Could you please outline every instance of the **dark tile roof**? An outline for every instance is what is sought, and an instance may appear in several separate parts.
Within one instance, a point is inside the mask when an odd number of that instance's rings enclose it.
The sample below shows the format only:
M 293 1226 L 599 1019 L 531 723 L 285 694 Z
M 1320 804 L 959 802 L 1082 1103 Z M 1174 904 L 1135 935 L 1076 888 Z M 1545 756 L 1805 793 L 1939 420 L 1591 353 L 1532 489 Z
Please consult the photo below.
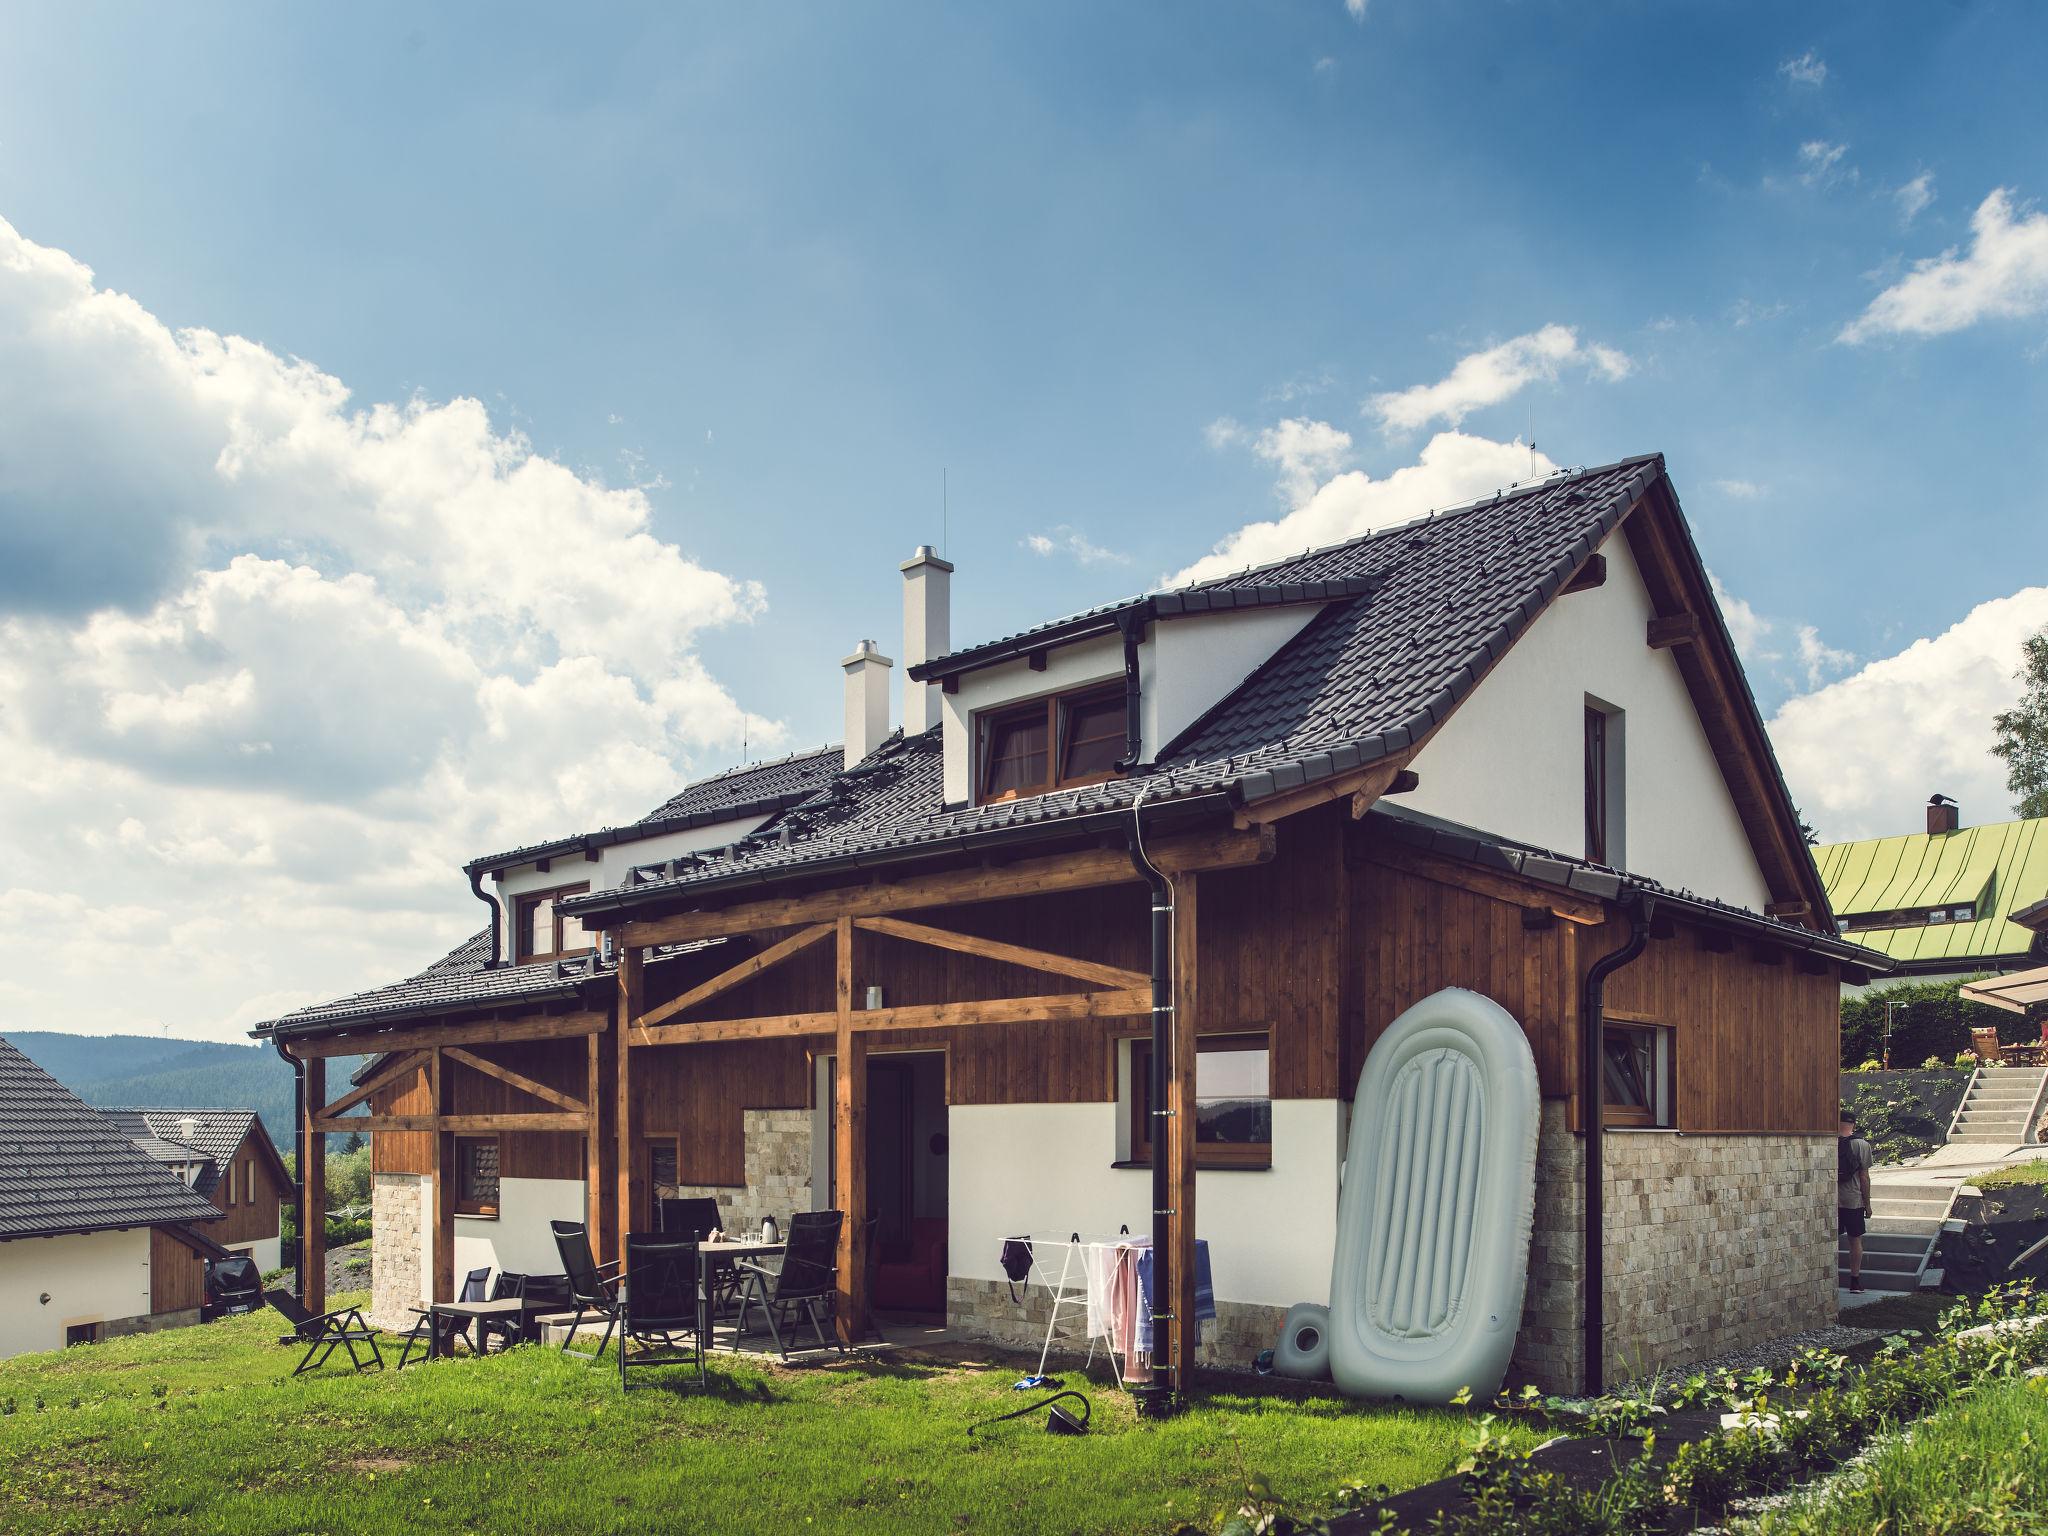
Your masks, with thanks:
M 173 1148 L 186 1148 L 208 1162 L 194 1187 L 199 1194 L 210 1197 L 228 1161 L 232 1159 L 258 1121 L 254 1110 L 218 1108 L 179 1108 L 120 1106 L 102 1111 L 160 1162 L 178 1161 L 150 1148 L 146 1141 Z
M 490 933 L 486 928 L 412 978 L 303 1008 L 253 1027 L 252 1034 L 326 1032 L 405 1018 L 448 1014 L 517 1003 L 528 1005 L 580 998 L 592 984 L 612 985 L 617 966 L 595 955 L 490 967 Z M 657 949 L 654 964 L 725 941 L 712 939 Z
M 530 845 L 470 861 L 467 870 L 502 868 L 539 859 L 644 839 L 693 827 L 769 815 L 801 800 L 830 782 L 843 763 L 843 747 L 830 745 L 772 761 L 742 765 L 690 784 L 637 822 Z
M 0 1038 L 0 1239 L 216 1219 L 220 1213 L 137 1147 L 108 1117 L 89 1107 L 5 1040 Z
M 1359 584 L 1363 594 L 1331 601 L 1304 629 L 1174 741 L 1155 747 L 1154 767 L 1096 785 L 990 805 L 948 808 L 943 805 L 939 732 L 890 740 L 865 760 L 737 845 L 734 854 L 675 861 L 618 887 L 564 903 L 567 911 L 619 911 L 657 897 L 777 878 L 839 863 L 1124 811 L 1142 794 L 1148 806 L 1225 793 L 1235 802 L 1260 799 L 1345 773 L 1403 751 L 1444 719 L 1664 471 L 1654 455 L 1506 489 L 1493 498 L 1205 584 L 1209 592 L 1334 582 Z

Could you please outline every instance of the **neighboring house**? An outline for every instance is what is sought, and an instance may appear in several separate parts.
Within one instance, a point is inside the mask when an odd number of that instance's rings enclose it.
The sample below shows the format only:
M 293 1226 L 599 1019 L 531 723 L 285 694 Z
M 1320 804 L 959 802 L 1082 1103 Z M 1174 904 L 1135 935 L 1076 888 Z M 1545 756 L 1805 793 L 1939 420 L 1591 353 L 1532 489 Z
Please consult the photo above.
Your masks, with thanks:
M 225 1217 L 209 1234 L 227 1250 L 249 1256 L 262 1274 L 281 1268 L 280 1206 L 293 1200 L 290 1173 L 254 1110 L 121 1107 L 102 1111 L 156 1161 L 179 1172 L 189 1186 L 212 1203 Z
M 1926 807 L 1926 831 L 1818 847 L 1813 853 L 1840 928 L 1846 937 L 1887 954 L 1894 962 L 1893 972 L 1877 985 L 1908 981 L 1945 981 L 2030 968 L 2048 958 L 2048 938 L 2031 912 L 2048 899 L 2048 817 L 1961 827 L 1959 807 L 1945 796 L 1934 795 Z
M 553 1267 L 544 1217 L 583 1214 L 608 1254 L 669 1194 L 712 1194 L 732 1225 L 815 1206 L 849 1213 L 839 1272 L 845 1319 L 861 1311 L 869 1219 L 888 1274 L 938 1266 L 950 1325 L 1020 1343 L 1043 1327 L 1042 1293 L 1013 1303 L 998 1258 L 1008 1235 L 1146 1232 L 1163 1204 L 1172 1255 L 1209 1241 L 1220 1315 L 1204 1349 L 1243 1368 L 1296 1300 L 1327 1301 L 1348 1107 L 1366 1052 L 1403 1008 L 1449 985 L 1485 992 L 1528 1032 L 1544 1096 L 1532 1271 L 1517 1363 L 1553 1388 L 1652 1370 L 1834 1321 L 1837 989 L 1888 962 L 1841 937 L 1660 457 L 1510 487 L 1486 501 L 1210 582 L 1112 604 L 966 650 L 948 649 L 950 566 L 926 549 L 904 565 L 904 718 L 891 729 L 891 662 L 865 641 L 843 663 L 848 740 L 801 797 L 659 849 L 607 833 L 474 862 L 497 883 L 492 929 L 415 979 L 260 1025 L 307 1068 L 312 1130 L 363 1128 L 376 1139 L 376 1307 L 387 1317 L 425 1292 L 445 1296 L 484 1245 L 508 1268 Z M 1181 1133 L 1152 1145 L 1153 982 L 1172 989 L 1166 1102 Z M 1174 1360 L 1191 1358 L 1192 1282 L 1174 1261 Z M 1132 844 L 1140 840 L 1174 913 L 1156 935 Z M 330 1103 L 325 1059 L 378 1053 Z M 1606 1212 L 1590 1236 L 1583 1219 L 1589 1165 Z M 1602 1287 L 1584 1287 L 1588 1241 L 1605 1261 Z M 1152 1198 L 1154 1153 L 1167 1159 L 1168 1199 Z
M 206 1261 L 222 1251 L 203 1230 L 220 1219 L 213 1206 L 4 1039 L 0 1039 L 0 1357 L 200 1320 Z

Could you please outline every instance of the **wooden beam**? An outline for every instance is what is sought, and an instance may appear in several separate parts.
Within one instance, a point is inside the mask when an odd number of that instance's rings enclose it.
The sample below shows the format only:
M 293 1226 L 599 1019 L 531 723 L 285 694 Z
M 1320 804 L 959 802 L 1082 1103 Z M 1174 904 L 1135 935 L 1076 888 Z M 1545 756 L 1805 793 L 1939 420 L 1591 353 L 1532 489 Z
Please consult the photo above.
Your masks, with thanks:
M 313 1119 L 313 1126 L 325 1133 L 331 1134 L 432 1131 L 436 1124 L 436 1117 L 429 1115 L 372 1115 Z
M 841 916 L 836 923 L 837 960 L 835 985 L 836 1019 L 834 1162 L 837 1207 L 843 1212 L 837 1267 L 837 1325 L 841 1339 L 848 1343 L 857 1342 L 865 1326 L 867 1306 L 865 1260 L 867 1042 L 853 1027 L 853 919 Z
M 602 1049 L 599 1035 L 586 1036 L 587 1051 L 585 1076 L 587 1111 L 584 1138 L 586 1231 L 595 1254 L 608 1258 L 610 1245 L 605 1240 L 606 1217 L 602 1173 L 604 1158 L 601 1088 Z
M 1604 554 L 1595 553 L 1591 555 L 1569 582 L 1562 589 L 1562 594 L 1568 594 L 1596 589 L 1604 585 L 1608 571 L 1607 561 Z
M 1150 987 L 1149 976 L 1133 970 L 889 917 L 855 918 L 856 928 L 931 946 L 1083 980 L 1114 988 Z
M 1469 890 L 1526 908 L 1543 909 L 1566 921 L 1583 926 L 1594 926 L 1606 920 L 1605 905 L 1595 899 L 1579 896 L 1544 883 L 1418 849 L 1384 839 L 1369 847 L 1364 856 L 1371 862 L 1455 888 Z
M 651 1008 L 645 1016 L 632 1022 L 641 1027 L 651 1027 L 693 1006 L 737 986 L 831 935 L 835 929 L 832 923 L 824 922 L 811 925 L 781 940 L 669 1001 Z
M 886 1031 L 948 1028 L 984 1024 L 1041 1022 L 1136 1016 L 1150 1012 L 1149 987 L 914 1005 L 854 1012 L 850 1031 L 861 1036 Z M 836 1011 L 674 1023 L 627 1032 L 632 1046 L 681 1045 L 723 1041 L 836 1035 L 839 1026 Z
M 1358 818 L 1393 785 L 1405 762 L 1405 757 L 1387 760 L 1295 790 L 1265 798 L 1246 807 L 1237 813 L 1235 823 L 1242 828 L 1268 825 L 1283 818 L 1331 801 L 1349 798 L 1353 817 Z
M 339 1099 L 314 1111 L 314 1119 L 333 1120 L 368 1099 L 379 1090 L 398 1078 L 417 1070 L 422 1063 L 421 1053 L 415 1051 L 406 1053 Z
M 1691 645 L 1697 643 L 1700 633 L 1699 618 L 1695 613 L 1686 612 L 1668 616 L 1651 617 L 1647 625 L 1647 645 L 1653 649 L 1666 649 L 1681 645 Z
M 590 1105 L 563 1092 L 505 1066 L 485 1059 L 459 1047 L 444 1047 L 443 1054 L 448 1058 L 571 1113 L 571 1118 L 580 1122 L 587 1113 Z
M 538 1015 L 512 1020 L 485 1020 L 462 1025 L 422 1025 L 288 1042 L 295 1058 L 322 1059 L 346 1055 L 366 1055 L 436 1046 L 507 1043 L 543 1039 L 572 1038 L 604 1031 L 608 1026 L 608 1014 L 597 1011 L 582 1011 L 558 1015 Z
M 1171 1114 L 1168 1134 L 1163 1140 L 1169 1159 L 1170 1220 L 1169 1296 L 1172 1318 L 1167 1327 L 1167 1356 L 1174 1392 L 1185 1399 L 1191 1392 L 1199 1326 L 1196 1309 L 1196 1132 L 1197 1036 L 1204 1021 L 1199 984 L 1199 877 L 1187 874 L 1174 882 L 1173 1024 L 1168 1104 Z M 1154 1134 L 1153 1146 L 1161 1147 L 1163 1139 Z
M 639 1125 L 626 1022 L 639 1017 L 645 1009 L 645 983 L 643 951 L 635 945 L 618 949 L 618 1015 L 622 1026 L 616 1031 L 614 1128 L 616 1144 L 616 1258 L 623 1260 L 628 1235 L 633 1232 L 641 1209 Z
M 587 1120 L 583 1112 L 553 1111 L 549 1112 L 516 1112 L 446 1115 L 441 1118 L 441 1125 L 450 1132 L 468 1135 L 513 1132 L 562 1131 L 567 1132 L 580 1131 Z
M 677 1022 L 626 1031 L 627 1042 L 631 1047 L 681 1045 L 719 1041 L 777 1039 L 835 1035 L 837 1026 L 836 1010 L 798 1014 Z
M 1802 919 L 1811 916 L 1811 905 L 1803 900 L 1766 903 L 1765 910 L 1766 916 L 1776 919 Z
M 325 1099 L 325 1059 L 315 1058 L 304 1061 L 304 1090 L 307 1113 L 302 1143 L 305 1166 L 301 1171 L 306 1196 L 298 1214 L 300 1233 L 301 1304 L 316 1315 L 326 1312 L 326 1256 L 325 1225 L 327 1206 L 325 1171 L 325 1139 L 311 1110 Z
M 457 1162 L 454 1131 L 446 1125 L 447 1085 L 440 1048 L 429 1053 L 429 1075 L 431 1098 L 436 1119 L 441 1122 L 434 1135 L 434 1157 L 433 1180 L 435 1213 L 430 1300 L 437 1303 L 456 1300 L 454 1259 Z
M 717 910 L 688 912 L 622 924 L 618 931 L 622 946 L 651 946 L 810 923 L 842 916 L 861 917 L 1140 882 L 1140 878 L 1123 849 L 1095 849 L 1022 860 L 1003 867 L 963 869 L 905 878 L 888 883 L 840 887 L 799 896 L 752 901 Z M 1257 865 L 1272 859 L 1275 843 L 1269 828 L 1174 837 L 1147 846 L 1154 864 L 1169 874 Z

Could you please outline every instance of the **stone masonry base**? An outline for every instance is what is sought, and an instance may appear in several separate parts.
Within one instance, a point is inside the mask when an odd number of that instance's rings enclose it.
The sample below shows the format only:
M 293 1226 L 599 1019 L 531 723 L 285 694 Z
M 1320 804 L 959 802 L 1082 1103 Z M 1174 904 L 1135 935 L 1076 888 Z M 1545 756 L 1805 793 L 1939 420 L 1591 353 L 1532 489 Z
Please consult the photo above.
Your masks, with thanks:
M 378 1173 L 372 1175 L 371 1305 L 368 1319 L 383 1329 L 403 1331 L 413 1324 L 412 1307 L 418 1304 L 422 1293 L 421 1254 L 423 1179 L 416 1174 Z
M 727 1227 L 756 1230 L 766 1215 L 785 1225 L 792 1213 L 811 1209 L 812 1117 L 808 1108 L 744 1110 L 745 1186 L 661 1185 L 656 1194 L 663 1198 L 704 1196 L 716 1199 Z
M 1035 1355 L 1044 1343 L 1051 1302 L 1050 1292 L 1042 1285 L 1018 1286 L 1015 1301 L 1007 1283 L 949 1275 L 947 1283 L 947 1326 L 951 1330 Z M 1204 1323 L 1196 1361 L 1203 1366 L 1250 1371 L 1256 1353 L 1273 1346 L 1285 1313 L 1285 1308 L 1218 1300 L 1218 1318 Z M 1074 1366 L 1089 1353 L 1083 1313 L 1078 1309 L 1062 1313 L 1060 1335 L 1053 1348 L 1052 1358 Z

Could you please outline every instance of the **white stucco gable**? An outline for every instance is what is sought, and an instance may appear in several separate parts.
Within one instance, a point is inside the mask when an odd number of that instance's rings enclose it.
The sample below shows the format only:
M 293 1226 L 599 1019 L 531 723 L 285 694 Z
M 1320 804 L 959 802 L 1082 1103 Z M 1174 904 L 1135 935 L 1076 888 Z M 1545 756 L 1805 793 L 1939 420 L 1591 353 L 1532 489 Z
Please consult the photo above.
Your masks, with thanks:
M 1399 805 L 1569 855 L 1585 853 L 1585 709 L 1589 699 L 1622 711 L 1622 865 L 1633 873 L 1761 912 L 1770 898 L 1768 885 L 1671 650 L 1650 649 L 1646 636 L 1655 609 L 1625 535 L 1617 530 L 1601 547 L 1608 566 L 1604 585 L 1556 598 L 1412 761 L 1420 786 L 1399 798 Z

